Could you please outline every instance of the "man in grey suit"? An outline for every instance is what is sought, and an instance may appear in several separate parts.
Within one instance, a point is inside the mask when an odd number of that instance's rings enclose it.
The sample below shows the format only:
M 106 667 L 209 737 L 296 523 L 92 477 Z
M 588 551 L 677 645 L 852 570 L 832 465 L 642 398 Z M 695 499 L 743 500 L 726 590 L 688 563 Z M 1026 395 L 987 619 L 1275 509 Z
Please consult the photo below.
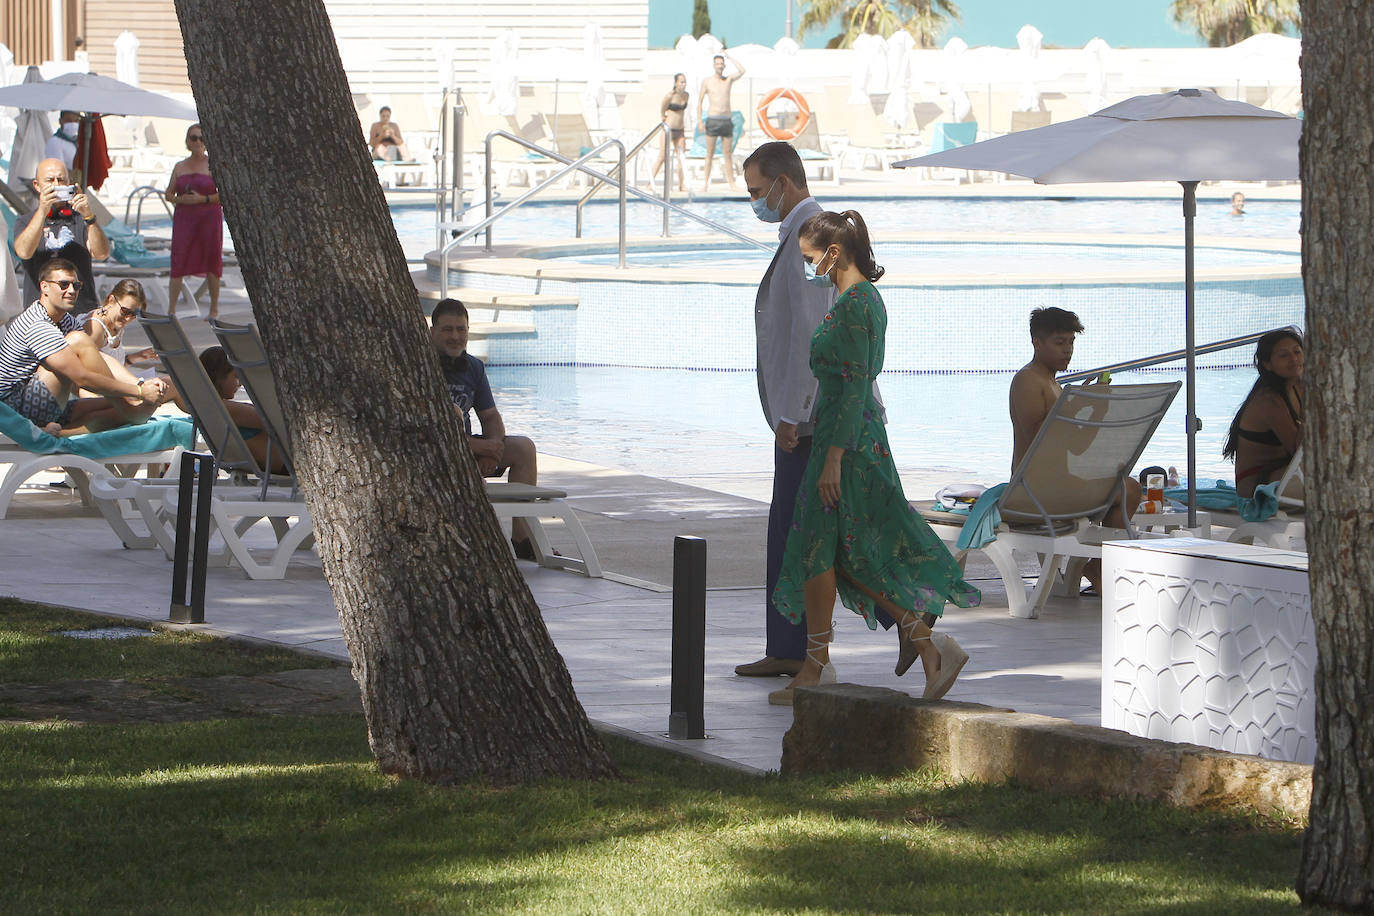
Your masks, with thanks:
M 809 367 L 810 341 L 814 331 L 836 299 L 836 290 L 807 283 L 797 236 L 804 221 L 823 209 L 809 194 L 803 165 L 796 151 L 785 142 L 768 142 L 757 148 L 744 163 L 743 174 L 755 213 L 763 222 L 779 223 L 779 246 L 756 295 L 756 371 L 762 409 L 775 435 L 773 492 L 769 516 L 766 571 L 766 649 L 764 659 L 735 667 L 737 676 L 796 675 L 806 650 L 806 625 L 792 623 L 775 610 L 771 597 L 778 578 L 797 493 L 810 455 L 814 411 L 818 384 Z M 889 628 L 893 621 L 880 611 L 882 625 Z

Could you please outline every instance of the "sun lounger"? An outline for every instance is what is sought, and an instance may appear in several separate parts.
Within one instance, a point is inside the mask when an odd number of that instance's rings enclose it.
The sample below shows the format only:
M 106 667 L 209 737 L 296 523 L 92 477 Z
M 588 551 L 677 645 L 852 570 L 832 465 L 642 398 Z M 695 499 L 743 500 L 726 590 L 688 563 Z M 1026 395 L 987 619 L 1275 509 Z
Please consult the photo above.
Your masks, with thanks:
M 600 577 L 602 573 L 594 548 L 584 528 L 563 491 L 514 483 L 490 481 L 485 484 L 488 498 L 497 517 L 502 520 L 524 519 L 528 525 L 537 562 L 543 567 L 570 569 L 581 572 L 590 577 Z M 290 454 L 285 417 L 281 407 L 267 354 L 255 327 L 213 320 L 210 324 L 264 421 L 268 436 L 290 463 Z M 555 552 L 543 527 L 542 519 L 560 519 L 577 546 L 581 558 L 560 556 Z
M 1198 506 L 1210 510 L 1214 524 L 1229 531 L 1226 539 L 1233 542 L 1246 542 L 1282 549 L 1306 550 L 1305 523 L 1301 514 L 1305 507 L 1301 447 L 1278 480 L 1259 486 L 1252 497 L 1238 497 L 1234 488 L 1227 482 L 1218 481 L 1216 488 L 1198 491 Z M 1186 488 L 1176 488 L 1165 492 L 1172 499 L 1186 499 Z
M 1027 618 L 1038 617 L 1061 567 L 1073 559 L 1101 558 L 1101 542 L 1138 536 L 1128 519 L 1126 529 L 1110 529 L 1099 524 L 1114 506 L 1123 503 L 1124 483 L 1182 384 L 1177 382 L 1167 384 L 1066 386 L 1008 484 L 990 489 L 966 516 L 933 511 L 928 504 L 916 504 L 937 534 L 955 546 L 960 561 L 969 549 L 982 549 L 996 566 L 1006 588 L 1010 615 Z M 1019 552 L 1040 555 L 1040 571 L 1033 586 L 1027 588 L 1015 555 Z
M 9 468 L 0 484 L 0 518 L 4 517 L 17 490 L 34 475 L 53 467 L 63 467 L 75 483 L 85 504 L 90 505 L 89 476 L 175 461 L 181 449 L 190 447 L 192 440 L 191 423 L 173 418 L 155 418 L 147 422 L 101 432 L 63 438 L 48 435 L 5 404 L 0 404 L 0 463 L 9 463 Z
M 313 545 L 313 522 L 290 476 L 273 476 L 253 455 L 175 317 L 144 313 L 139 320 L 221 470 L 229 471 L 232 479 L 227 486 L 217 486 L 211 499 L 212 537 L 217 531 L 223 543 L 215 558 L 237 563 L 251 579 L 282 578 L 294 551 Z M 92 484 L 92 492 L 101 504 L 132 504 L 144 517 L 157 544 L 171 557 L 174 546 L 173 525 L 177 499 L 176 487 L 159 482 L 118 481 L 103 477 Z M 260 520 L 268 520 L 278 541 L 267 562 L 256 561 L 245 538 L 250 529 Z M 256 486 L 241 485 L 255 478 Z

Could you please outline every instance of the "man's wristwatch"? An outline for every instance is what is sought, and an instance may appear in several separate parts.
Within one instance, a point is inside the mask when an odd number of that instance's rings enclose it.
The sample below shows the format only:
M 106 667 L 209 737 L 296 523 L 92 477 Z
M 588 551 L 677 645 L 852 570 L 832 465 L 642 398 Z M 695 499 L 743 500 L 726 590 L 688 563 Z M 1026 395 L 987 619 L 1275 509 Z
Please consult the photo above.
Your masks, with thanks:
M 95 215 L 90 215 L 92 216 L 83 217 L 83 221 L 88 225 L 95 223 L 97 219 Z

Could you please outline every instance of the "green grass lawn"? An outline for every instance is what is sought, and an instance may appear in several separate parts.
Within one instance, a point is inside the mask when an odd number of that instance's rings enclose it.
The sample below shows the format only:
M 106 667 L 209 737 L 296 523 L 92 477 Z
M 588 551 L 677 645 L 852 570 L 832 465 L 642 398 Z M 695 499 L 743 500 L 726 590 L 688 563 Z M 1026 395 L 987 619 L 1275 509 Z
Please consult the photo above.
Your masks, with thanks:
M 158 912 L 162 913 L 467 911 L 568 913 L 837 912 L 1269 912 L 1297 908 L 1292 886 L 1301 840 L 1299 827 L 1251 817 L 1185 811 L 1154 804 L 1081 799 L 1018 788 L 954 784 L 930 772 L 899 777 L 755 778 L 630 744 L 610 744 L 626 779 L 602 783 L 556 783 L 521 789 L 438 788 L 381 776 L 371 761 L 360 716 L 217 719 L 166 724 L 82 725 L 52 721 L 0 722 L 0 912 Z M 0 647 L 12 647 L 12 615 L 0 606 Z M 0 648 L 0 682 L 9 681 L 13 648 Z M 52 671 L 88 670 L 53 659 Z M 148 660 L 151 670 L 175 666 Z

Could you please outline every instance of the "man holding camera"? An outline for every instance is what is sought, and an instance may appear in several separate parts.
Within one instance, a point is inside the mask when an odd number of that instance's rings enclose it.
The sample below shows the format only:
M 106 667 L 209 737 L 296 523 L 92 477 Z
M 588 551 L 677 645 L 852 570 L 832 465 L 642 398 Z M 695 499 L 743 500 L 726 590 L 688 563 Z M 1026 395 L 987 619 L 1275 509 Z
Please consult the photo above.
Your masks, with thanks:
M 24 301 L 28 305 L 39 298 L 39 272 L 43 264 L 56 256 L 75 264 L 82 287 L 74 313 L 79 315 L 98 307 L 91 261 L 108 258 L 110 251 L 109 240 L 97 224 L 89 200 L 81 189 L 70 184 L 67 168 L 60 159 L 48 158 L 39 163 L 33 185 L 39 196 L 39 203 L 35 210 L 15 222 L 13 244 L 15 252 L 23 261 Z

